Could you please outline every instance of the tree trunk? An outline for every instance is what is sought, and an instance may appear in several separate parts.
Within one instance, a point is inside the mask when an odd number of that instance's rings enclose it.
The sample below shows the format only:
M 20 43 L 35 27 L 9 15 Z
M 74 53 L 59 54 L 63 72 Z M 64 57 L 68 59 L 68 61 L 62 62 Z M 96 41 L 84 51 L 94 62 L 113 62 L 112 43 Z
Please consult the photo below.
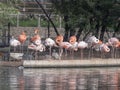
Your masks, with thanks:
M 109 10 L 106 10 L 106 12 L 102 19 L 102 27 L 100 36 L 100 40 L 103 41 L 105 31 L 106 31 L 107 20 L 109 15 Z
M 95 27 L 96 29 L 95 35 L 98 39 L 99 33 L 100 24 L 98 20 L 97 23 Z
M 67 23 L 65 25 L 65 32 L 64 37 L 64 41 L 68 41 L 69 33 L 69 27 Z
M 69 34 L 70 30 L 70 28 L 68 24 L 69 17 L 67 16 L 69 15 L 65 15 L 64 17 L 65 27 L 65 32 L 64 37 L 64 41 L 68 41 Z
M 72 29 L 71 27 L 70 32 L 70 36 L 76 35 L 75 34 L 75 29 Z
M 119 21 L 118 25 L 117 25 L 113 35 L 113 37 L 115 37 L 117 32 L 119 32 L 120 28 L 120 23 Z
M 103 40 L 104 35 L 106 28 L 106 27 L 107 26 L 103 25 L 101 30 L 100 39 L 102 42 Z
M 78 41 L 83 30 L 84 29 L 79 28 L 79 29 L 76 36 L 77 37 L 77 41 Z

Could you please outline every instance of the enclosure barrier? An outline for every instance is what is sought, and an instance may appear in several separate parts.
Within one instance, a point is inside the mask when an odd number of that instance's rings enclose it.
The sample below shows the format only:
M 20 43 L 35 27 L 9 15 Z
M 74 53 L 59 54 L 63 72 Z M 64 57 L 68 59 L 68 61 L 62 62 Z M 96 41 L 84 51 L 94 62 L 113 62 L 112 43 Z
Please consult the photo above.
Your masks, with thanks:
M 120 66 L 120 59 L 95 59 L 91 60 L 24 60 L 23 65 L 24 67 L 28 68 L 32 67 L 30 68 L 40 68 L 38 67 L 45 68 L 49 68 L 47 67 L 51 68 L 64 67 L 105 67 L 116 66 Z

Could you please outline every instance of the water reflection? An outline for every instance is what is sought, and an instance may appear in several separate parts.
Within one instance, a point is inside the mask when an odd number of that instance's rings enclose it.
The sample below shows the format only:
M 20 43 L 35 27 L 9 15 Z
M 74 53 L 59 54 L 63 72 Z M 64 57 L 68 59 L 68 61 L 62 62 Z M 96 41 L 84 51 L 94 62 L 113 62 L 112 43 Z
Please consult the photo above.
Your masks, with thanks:
M 55 69 L 25 69 L 6 67 L 1 67 L 0 70 L 0 90 L 120 90 L 119 85 L 120 87 L 120 69 L 118 68 L 110 68 L 94 69 L 90 68 L 92 69 L 76 69 L 72 68 L 66 69 L 59 68 Z
M 32 90 L 119 90 L 119 75 L 120 77 L 119 71 L 120 73 L 119 69 L 24 69 L 24 74 L 26 83 L 29 85 L 24 87 L 28 89 L 32 88 Z M 35 84 L 30 85 L 31 83 L 29 82 L 33 82 Z

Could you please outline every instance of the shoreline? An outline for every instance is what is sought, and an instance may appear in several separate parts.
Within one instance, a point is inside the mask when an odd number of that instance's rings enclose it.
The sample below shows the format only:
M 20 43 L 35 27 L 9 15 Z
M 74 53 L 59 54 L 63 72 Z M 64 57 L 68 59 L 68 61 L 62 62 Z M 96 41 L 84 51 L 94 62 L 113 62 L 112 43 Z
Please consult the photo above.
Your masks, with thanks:
M 9 67 L 17 67 L 22 66 L 26 68 L 79 68 L 83 67 L 87 68 L 94 67 L 120 67 L 120 59 L 102 59 L 96 58 L 98 59 L 93 59 L 87 60 L 89 59 L 81 60 L 18 60 L 14 61 L 16 60 L 12 61 L 0 61 L 0 66 Z

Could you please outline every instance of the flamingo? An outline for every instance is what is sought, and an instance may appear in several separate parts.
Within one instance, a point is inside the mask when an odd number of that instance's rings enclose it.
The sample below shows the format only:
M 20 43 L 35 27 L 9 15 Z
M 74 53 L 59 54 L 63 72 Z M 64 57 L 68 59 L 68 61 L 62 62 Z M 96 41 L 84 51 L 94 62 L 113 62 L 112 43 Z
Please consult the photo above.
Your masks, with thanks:
M 34 35 L 30 40 L 32 42 L 36 41 L 37 40 L 41 40 L 41 37 L 37 34 L 38 35 Z
M 117 37 L 113 37 L 109 39 L 108 40 L 107 44 L 110 46 L 117 47 L 119 47 L 120 43 L 119 39 L 115 38 Z
M 36 60 L 37 53 L 38 51 L 42 52 L 45 51 L 45 46 L 42 44 L 40 35 L 38 35 L 38 31 L 35 30 L 35 33 L 34 31 L 35 35 L 30 39 L 31 43 L 32 44 L 28 45 L 28 49 L 31 49 L 35 51 L 35 58 Z
M 32 43 L 33 44 L 28 45 L 28 48 L 33 50 L 42 52 L 45 51 L 45 46 L 42 44 L 41 44 L 37 46 Z
M 40 30 L 36 29 L 35 28 L 33 37 L 31 37 L 30 41 L 33 42 L 37 40 L 41 40 L 41 38 L 39 34 L 39 31 Z
M 88 43 L 88 47 L 91 47 L 99 43 L 99 38 L 98 40 L 95 36 L 91 36 L 87 38 L 86 41 Z
M 26 33 L 23 31 L 18 37 L 19 42 L 20 41 L 21 45 L 22 53 L 23 51 L 23 45 L 27 38 Z
M 14 38 L 14 36 L 12 36 L 12 38 L 10 40 L 10 46 L 14 47 L 14 53 L 16 51 L 16 47 L 21 45 L 20 41 Z
M 99 39 L 98 40 L 95 36 L 91 36 L 89 37 L 85 40 L 88 44 L 88 48 L 90 48 L 89 55 L 90 58 L 90 52 L 91 50 L 93 55 L 93 52 L 92 47 L 100 42 Z
M 74 51 L 77 51 L 78 50 L 77 46 L 78 44 L 76 36 L 74 36 L 74 35 L 70 37 L 69 40 L 70 44 L 72 45 L 70 49 L 72 50 L 72 56 L 75 56 L 74 55 Z M 74 57 L 72 57 L 72 58 L 73 58 Z
M 51 57 L 51 49 L 54 45 L 55 47 L 55 41 L 53 39 L 49 38 L 48 37 L 45 41 L 45 45 L 48 46 L 49 46 L 49 53 Z
M 32 43 L 29 45 L 28 44 L 28 49 L 34 50 L 35 52 L 35 60 L 36 58 L 38 50 L 40 52 L 46 51 L 45 50 L 45 46 L 42 44 L 36 45 Z
M 34 34 L 38 34 L 39 33 L 39 29 L 36 28 L 34 31 Z
M 24 43 L 26 41 L 27 37 L 25 32 L 24 31 L 18 36 L 18 40 L 22 43 Z
M 76 51 L 77 51 L 77 46 L 78 44 L 76 36 L 71 36 L 69 40 L 70 44 L 72 44 L 72 47 L 71 48 Z
M 71 49 L 69 48 L 73 46 L 68 42 L 63 42 L 63 37 L 64 36 L 61 35 L 57 36 L 55 40 L 58 45 L 60 48 L 60 53 L 59 51 L 60 60 L 63 52 L 63 48 L 66 49 Z
M 115 48 L 119 48 L 120 44 L 119 38 L 118 40 L 116 37 L 113 37 L 107 40 L 109 41 L 106 43 L 107 45 L 112 47 L 113 51 L 112 49 L 112 57 L 117 57 L 116 56 L 115 49 Z M 114 56 L 114 55 L 115 55 L 115 56 Z
M 97 51 L 101 52 L 101 57 L 106 53 L 110 52 L 110 49 L 107 44 L 103 43 L 99 44 L 98 44 L 93 47 L 93 50 L 94 48 L 96 52 Z
M 77 46 L 81 51 L 81 60 L 83 57 L 83 49 L 87 48 L 88 47 L 88 43 L 87 43 L 84 41 L 80 41 L 79 43 L 78 41 L 78 46 Z

